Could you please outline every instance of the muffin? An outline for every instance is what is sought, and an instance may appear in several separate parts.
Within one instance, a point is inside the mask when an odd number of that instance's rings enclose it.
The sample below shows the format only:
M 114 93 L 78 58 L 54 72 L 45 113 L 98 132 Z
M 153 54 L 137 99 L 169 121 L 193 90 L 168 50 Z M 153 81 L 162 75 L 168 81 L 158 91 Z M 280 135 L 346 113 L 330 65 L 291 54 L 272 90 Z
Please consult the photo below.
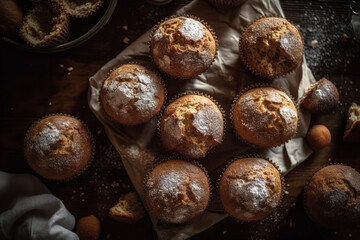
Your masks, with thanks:
M 44 2 L 36 6 L 27 13 L 20 28 L 20 36 L 29 44 L 34 47 L 50 47 L 58 45 L 67 42 L 69 38 L 70 34 L 70 22 L 69 18 L 61 9 L 58 4 L 52 3 L 48 3 Z
M 177 78 L 192 78 L 207 70 L 214 60 L 217 48 L 217 42 L 212 31 L 199 20 L 197 20 L 191 17 L 180 16 L 168 19 L 156 26 L 152 35 L 150 45 L 151 54 L 155 63 L 160 70 L 170 76 Z
M 56 2 L 61 6 L 66 14 L 73 17 L 80 18 L 84 18 L 89 16 L 95 13 L 102 5 L 104 1 L 102 0 L 53 0 Z
M 228 213 L 235 218 L 242 221 L 255 221 L 263 219 L 273 212 L 278 205 L 282 197 L 282 179 L 277 168 L 267 160 L 260 158 L 240 158 L 230 164 L 226 169 L 222 175 L 219 184 L 219 193 L 222 204 L 227 213 Z
M 207 0 L 210 4 L 217 8 L 232 8 L 237 7 L 244 3 L 247 0 Z
M 145 213 L 141 203 L 136 193 L 134 192 L 130 192 L 119 199 L 117 204 L 111 208 L 110 207 L 109 213 L 110 217 L 117 221 L 122 222 L 130 223 L 134 223 L 138 221 L 144 217 Z
M 177 224 L 187 222 L 202 214 L 207 206 L 210 194 L 210 185 L 207 175 L 202 168 L 193 163 L 182 160 L 169 160 L 160 164 L 154 168 L 144 182 L 144 193 L 146 205 L 150 213 L 151 213 L 160 220 L 167 223 Z
M 326 228 L 335 229 L 340 229 L 351 228 L 355 229 L 360 227 L 360 173 L 348 166 L 338 165 L 330 165 L 323 168 L 314 174 L 306 188 L 304 195 L 304 205 L 307 213 L 310 219 Z
M 347 119 L 347 123 L 345 128 L 345 132 L 343 137 L 343 141 L 348 142 L 360 142 L 360 106 L 353 102 L 348 111 Z
M 223 138 L 224 126 L 224 122 L 222 113 L 217 105 L 210 99 L 204 96 L 190 94 L 181 97 L 172 102 L 164 111 L 160 124 L 160 131 L 161 139 L 165 147 L 171 151 L 175 151 L 185 156 L 193 159 L 203 157 L 208 153 L 208 151 L 221 144 Z
M 165 95 L 165 91 L 161 81 L 160 77 L 153 72 L 146 68 L 137 64 L 126 64 L 119 67 L 111 73 L 109 77 L 105 80 L 101 89 L 100 96 L 102 105 L 106 113 L 113 119 L 122 124 L 129 125 L 136 125 L 144 123 L 148 121 L 159 112 L 164 102 Z
M 330 144 L 331 140 L 331 134 L 329 130 L 326 126 L 322 125 L 316 125 L 312 127 L 311 127 L 307 134 L 306 139 L 311 148 L 317 151 L 320 150 L 326 146 Z
M 271 79 L 288 74 L 301 64 L 303 56 L 303 40 L 301 34 L 296 27 L 285 19 L 280 17 L 263 17 L 251 23 L 242 34 L 239 45 L 240 58 L 244 65 L 252 72 L 258 76 Z
M 289 140 L 292 136 L 296 134 L 298 123 L 298 114 L 297 109 L 290 97 L 282 91 L 271 87 L 262 87 L 249 90 L 240 96 L 236 101 L 233 107 L 233 122 L 236 131 L 241 138 L 249 143 L 263 147 L 274 147 L 282 144 Z
M 321 78 L 318 82 L 315 83 L 307 90 L 300 103 L 302 107 L 308 110 L 312 113 L 317 114 L 324 114 L 329 112 L 334 109 L 337 105 L 339 100 L 339 94 L 337 89 L 335 85 L 330 81 L 325 78 Z
M 25 156 L 28 163 L 33 170 L 46 179 L 57 180 L 65 180 L 73 178 L 81 174 L 89 165 L 92 159 L 94 150 L 93 138 L 86 125 L 80 121 L 72 117 L 64 115 L 58 114 L 41 119 L 33 124 L 33 125 L 28 132 L 25 141 Z
M 3 36 L 11 36 L 16 35 L 21 24 L 23 19 L 23 12 L 21 8 L 17 2 L 13 0 L 2 0 L 0 6 L 0 35 Z

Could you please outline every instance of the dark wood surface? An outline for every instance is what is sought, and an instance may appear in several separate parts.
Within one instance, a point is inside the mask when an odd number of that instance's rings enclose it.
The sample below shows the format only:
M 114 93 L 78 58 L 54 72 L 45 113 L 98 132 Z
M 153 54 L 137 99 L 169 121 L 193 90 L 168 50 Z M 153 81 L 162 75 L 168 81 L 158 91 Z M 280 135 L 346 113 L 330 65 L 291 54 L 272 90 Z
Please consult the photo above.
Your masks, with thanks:
M 121 159 L 107 138 L 102 127 L 90 110 L 87 103 L 88 80 L 98 69 L 128 46 L 123 40 L 128 38 L 130 44 L 159 21 L 191 1 L 187 0 L 175 0 L 166 6 L 154 6 L 142 1 L 119 1 L 113 15 L 105 27 L 95 36 L 85 43 L 65 52 L 50 54 L 27 53 L 0 42 L 1 67 L 0 74 L 1 83 L 0 108 L 0 170 L 12 173 L 34 173 L 26 163 L 23 153 L 23 140 L 27 130 L 34 121 L 43 116 L 58 112 L 71 114 L 83 120 L 89 127 L 95 138 L 96 146 L 96 153 L 94 165 L 82 177 L 66 182 L 43 181 L 55 195 L 61 199 L 70 211 L 77 219 L 83 216 L 94 214 L 100 218 L 102 225 L 101 239 L 156 239 L 156 234 L 148 216 L 134 224 L 128 224 L 116 222 L 109 218 L 107 214 L 109 208 L 116 203 L 118 197 L 134 189 L 121 162 Z M 338 162 L 348 164 L 360 172 L 360 145 L 342 142 L 347 110 L 352 101 L 360 104 L 360 40 L 354 38 L 354 30 L 348 20 L 348 1 L 299 1 L 281 0 L 286 17 L 300 26 L 304 38 L 306 59 L 316 78 L 326 77 L 336 84 L 340 93 L 341 102 L 336 110 L 329 114 L 320 116 L 312 116 L 312 124 L 325 124 L 332 132 L 332 142 L 328 147 L 314 154 L 286 176 L 287 192 L 281 205 L 276 212 L 265 220 L 257 223 L 240 223 L 228 218 L 194 237 L 192 239 L 314 239 L 360 239 L 359 231 L 355 229 L 344 231 L 327 230 L 312 223 L 305 214 L 301 201 L 303 188 L 313 173 L 324 165 Z M 310 43 L 316 39 L 319 43 L 313 48 Z M 67 67 L 72 67 L 73 71 L 68 71 Z

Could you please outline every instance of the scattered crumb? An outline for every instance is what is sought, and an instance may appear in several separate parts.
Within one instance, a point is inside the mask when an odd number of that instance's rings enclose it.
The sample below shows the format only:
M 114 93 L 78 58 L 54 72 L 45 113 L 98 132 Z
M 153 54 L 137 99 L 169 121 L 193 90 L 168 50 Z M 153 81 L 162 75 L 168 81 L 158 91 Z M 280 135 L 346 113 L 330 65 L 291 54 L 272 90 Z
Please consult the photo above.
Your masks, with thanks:
M 345 33 L 343 33 L 341 37 L 341 42 L 345 43 L 349 40 L 349 36 Z
M 316 40 L 312 40 L 310 45 L 311 45 L 312 48 L 316 48 L 315 47 L 318 43 L 318 41 Z
M 48 105 L 51 106 L 52 104 L 52 102 L 49 102 Z
M 284 194 L 288 195 L 286 194 L 289 194 L 289 192 L 285 190 L 284 193 Z
M 348 235 L 351 239 L 352 235 L 350 232 Z
M 67 75 L 71 75 L 71 72 L 68 72 Z
M 127 25 L 123 25 L 125 26 L 122 26 L 123 30 L 127 31 L 128 30 L 128 26 Z
M 222 233 L 224 236 L 227 232 L 227 230 L 224 230 Z
M 70 72 L 74 70 L 74 68 L 73 67 L 69 67 L 66 69 Z
M 62 68 L 64 67 L 64 64 L 59 64 L 59 67 Z
M 130 40 L 128 37 L 126 37 L 123 39 L 123 43 L 128 44 Z
M 103 132 L 102 131 L 100 128 L 97 132 L 98 136 L 99 135 Z

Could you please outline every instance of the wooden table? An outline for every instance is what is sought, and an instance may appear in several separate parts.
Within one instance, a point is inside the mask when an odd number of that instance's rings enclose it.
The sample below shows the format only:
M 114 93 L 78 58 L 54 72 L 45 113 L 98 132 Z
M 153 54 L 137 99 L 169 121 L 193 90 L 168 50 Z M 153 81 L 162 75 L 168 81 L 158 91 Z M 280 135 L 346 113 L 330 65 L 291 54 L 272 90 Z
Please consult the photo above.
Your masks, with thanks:
M 42 180 L 52 192 L 63 201 L 69 210 L 77 219 L 83 216 L 93 214 L 99 217 L 102 223 L 102 232 L 101 239 L 156 239 L 156 234 L 148 216 L 134 224 L 128 224 L 116 222 L 109 218 L 107 214 L 109 208 L 116 203 L 118 197 L 134 189 L 121 162 L 121 159 L 107 138 L 102 127 L 90 110 L 87 103 L 88 79 L 103 65 L 128 46 L 126 39 L 131 43 L 159 21 L 191 1 L 187 0 L 175 0 L 166 6 L 154 6 L 140 0 L 119 1 L 112 17 L 105 27 L 94 37 L 85 43 L 65 52 L 50 54 L 39 54 L 23 52 L 0 42 L 1 75 L 0 117 L 1 121 L 0 156 L 0 170 L 13 173 L 34 173 L 26 163 L 23 153 L 23 140 L 27 130 L 34 121 L 45 115 L 61 112 L 71 114 L 83 120 L 89 127 L 95 138 L 97 148 L 94 165 L 82 177 L 63 183 Z M 240 223 L 228 218 L 196 236 L 192 239 L 288 239 L 292 238 L 301 239 L 316 237 L 322 239 L 360 239 L 359 230 L 336 232 L 324 229 L 312 223 L 305 214 L 301 201 L 303 188 L 313 173 L 325 164 L 338 162 L 348 164 L 360 172 L 360 151 L 359 144 L 347 144 L 342 142 L 347 110 L 353 100 L 360 105 L 360 39 L 355 40 L 353 28 L 346 21 L 348 9 L 344 1 L 299 1 L 281 0 L 282 5 L 287 18 L 299 25 L 304 37 L 306 59 L 316 78 L 326 77 L 335 83 L 341 94 L 341 103 L 335 112 L 325 115 L 312 117 L 312 124 L 320 123 L 326 125 L 332 133 L 332 145 L 314 154 L 286 176 L 287 192 L 279 209 L 266 220 L 259 223 Z M 313 48 L 311 44 L 315 39 L 318 43 Z

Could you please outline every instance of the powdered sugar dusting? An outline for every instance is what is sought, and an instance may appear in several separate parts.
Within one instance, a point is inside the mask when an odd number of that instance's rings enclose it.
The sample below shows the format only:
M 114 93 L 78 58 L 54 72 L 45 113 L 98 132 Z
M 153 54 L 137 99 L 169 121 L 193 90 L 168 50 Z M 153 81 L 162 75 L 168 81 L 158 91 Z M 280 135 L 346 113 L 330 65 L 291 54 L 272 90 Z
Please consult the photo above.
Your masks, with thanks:
M 193 114 L 194 118 L 192 122 L 192 126 L 196 128 L 202 135 L 207 136 L 211 136 L 215 139 L 221 140 L 221 138 L 223 131 L 223 123 L 222 125 L 223 120 L 221 116 L 217 110 L 212 106 L 204 106 L 204 107 L 200 109 L 197 113 Z
M 46 123 L 46 127 L 41 130 L 39 134 L 34 136 L 32 140 L 32 145 L 30 145 L 30 147 L 35 149 L 35 151 L 39 153 L 41 157 L 44 157 L 50 150 L 52 145 L 56 144 L 61 138 L 61 133 L 62 131 L 58 129 L 55 125 L 50 122 Z
M 284 120 L 287 125 L 288 125 L 292 124 L 297 117 L 297 113 L 294 110 L 287 106 L 283 106 L 285 107 L 280 108 L 280 114 Z
M 202 23 L 191 18 L 185 18 L 185 19 L 182 25 L 181 25 L 178 30 L 182 35 L 184 37 L 188 40 L 197 41 L 201 40 L 204 34 L 204 27 Z
M 106 80 L 104 84 L 104 89 L 106 89 L 106 97 L 110 105 L 116 112 L 120 116 L 126 118 L 127 114 L 131 114 L 135 111 L 141 116 L 146 117 L 154 112 L 158 108 L 157 98 L 160 94 L 160 90 L 156 86 L 160 85 L 159 81 L 156 75 L 139 67 L 136 67 L 130 70 L 124 70 L 124 72 L 119 72 L 115 78 Z

